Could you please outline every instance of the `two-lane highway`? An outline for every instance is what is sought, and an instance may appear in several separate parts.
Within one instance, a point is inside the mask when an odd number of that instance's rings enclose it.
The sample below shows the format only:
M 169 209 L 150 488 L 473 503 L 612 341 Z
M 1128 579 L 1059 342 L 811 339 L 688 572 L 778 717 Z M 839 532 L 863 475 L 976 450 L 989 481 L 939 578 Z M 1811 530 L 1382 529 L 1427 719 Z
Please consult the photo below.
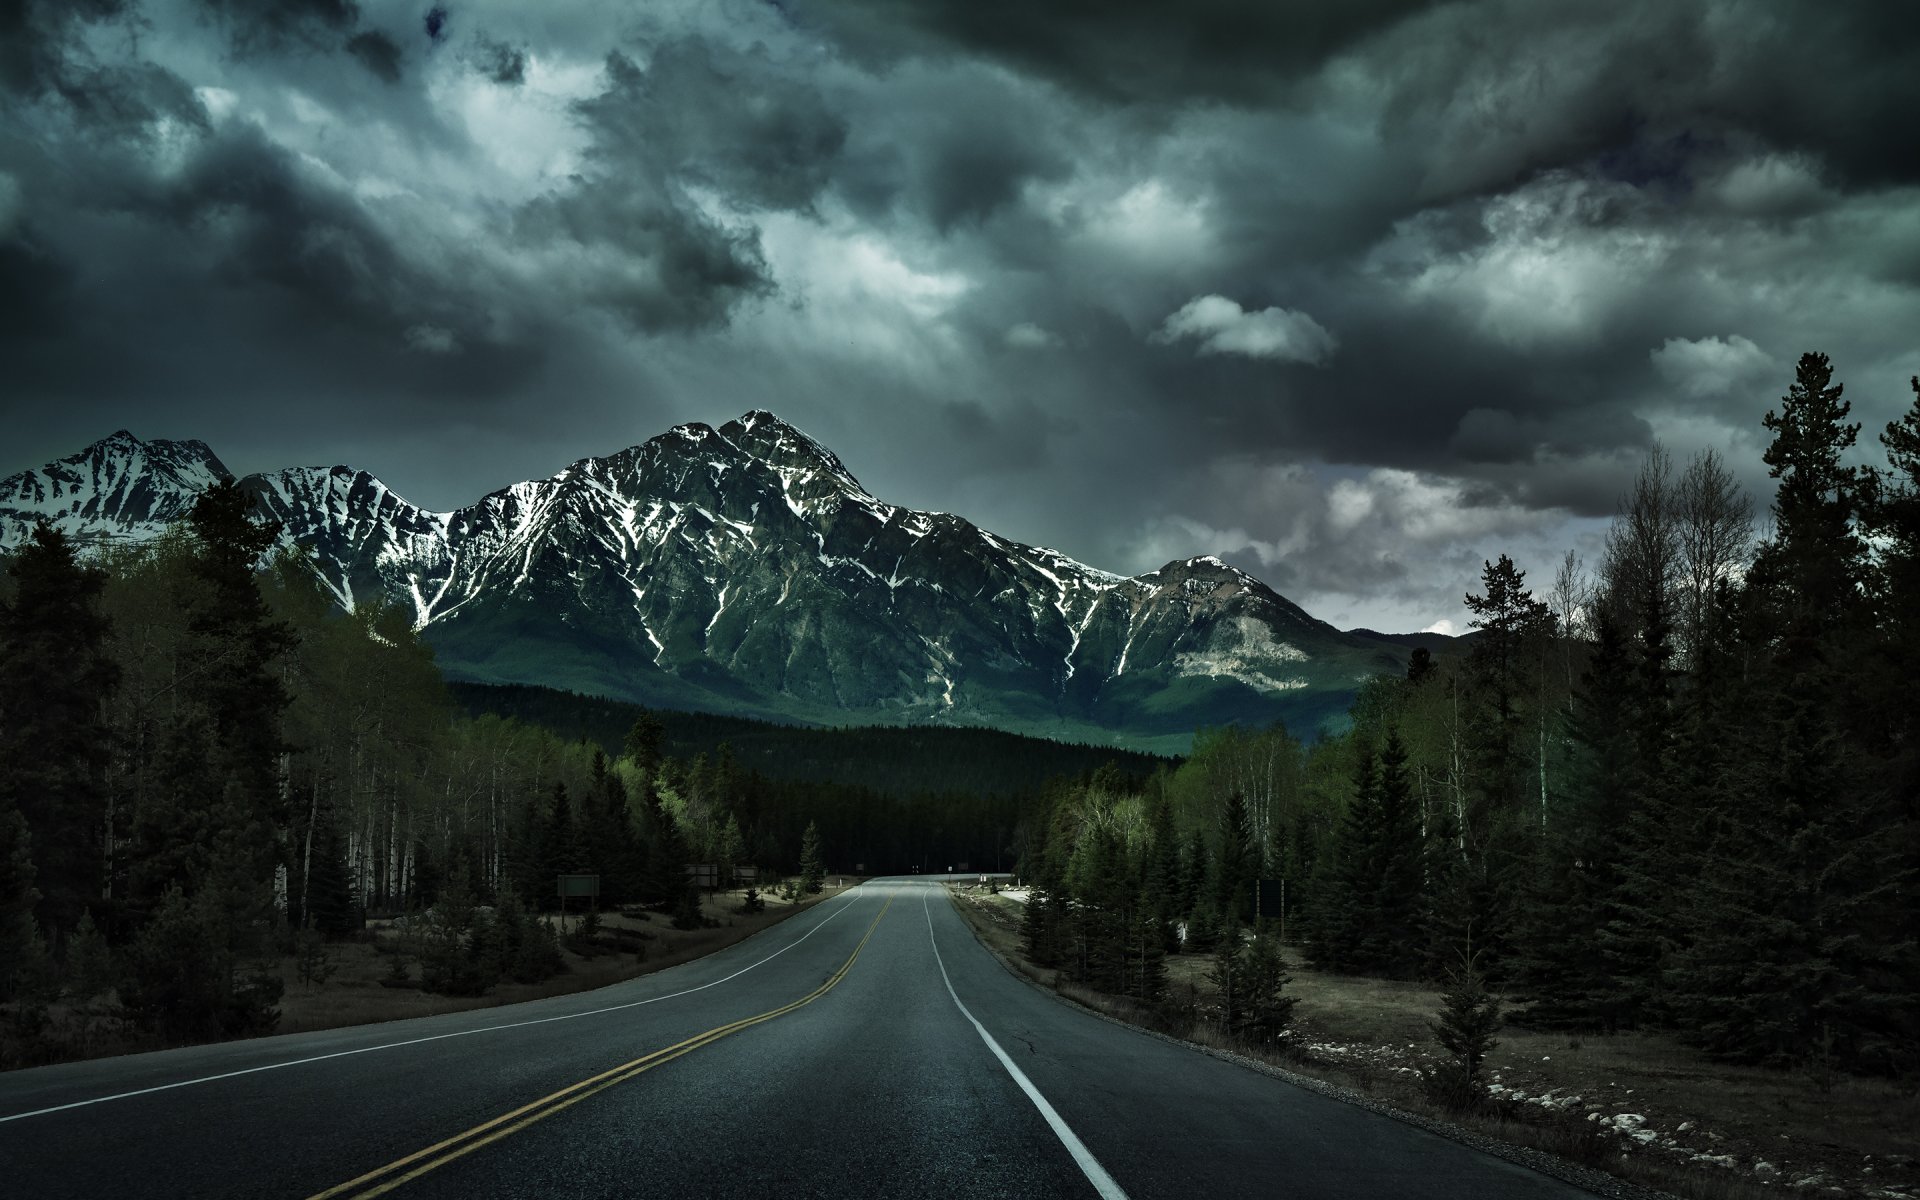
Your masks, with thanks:
M 1375 1114 L 1085 1014 L 1019 981 L 979 946 L 937 883 L 899 879 L 874 881 L 710 958 L 593 992 L 477 1012 L 0 1074 L 0 1196 L 48 1196 L 775 1196 L 894 1197 L 957 1189 L 984 1196 L 1343 1196 L 1574 1197 L 1588 1193 Z

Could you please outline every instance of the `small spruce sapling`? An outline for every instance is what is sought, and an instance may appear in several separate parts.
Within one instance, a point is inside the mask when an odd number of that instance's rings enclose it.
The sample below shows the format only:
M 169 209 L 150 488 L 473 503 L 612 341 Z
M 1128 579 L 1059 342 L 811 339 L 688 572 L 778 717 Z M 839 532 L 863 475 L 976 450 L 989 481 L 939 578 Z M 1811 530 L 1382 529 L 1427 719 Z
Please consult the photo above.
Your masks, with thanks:
M 1476 1106 L 1485 1095 L 1484 1062 L 1498 1044 L 1493 1035 L 1503 1021 L 1499 999 L 1488 991 L 1479 964 L 1479 952 L 1473 949 L 1469 934 L 1458 965 L 1450 974 L 1448 989 L 1442 994 L 1443 1010 L 1430 1027 L 1436 1039 L 1449 1056 L 1425 1072 L 1422 1082 L 1430 1099 L 1446 1107 L 1458 1110 Z

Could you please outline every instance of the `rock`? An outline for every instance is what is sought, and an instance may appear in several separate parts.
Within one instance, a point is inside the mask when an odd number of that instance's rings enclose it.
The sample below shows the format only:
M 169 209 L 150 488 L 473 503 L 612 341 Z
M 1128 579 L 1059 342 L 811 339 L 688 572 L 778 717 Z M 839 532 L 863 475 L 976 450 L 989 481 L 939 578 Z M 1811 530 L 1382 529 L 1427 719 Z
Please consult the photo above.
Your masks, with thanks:
M 1677 1128 L 1677 1132 L 1684 1133 L 1691 1131 L 1695 1126 L 1693 1121 L 1683 1121 Z
M 1771 1180 L 1780 1176 L 1780 1169 L 1773 1164 L 1764 1160 L 1755 1162 L 1753 1169 L 1755 1176 L 1763 1180 Z

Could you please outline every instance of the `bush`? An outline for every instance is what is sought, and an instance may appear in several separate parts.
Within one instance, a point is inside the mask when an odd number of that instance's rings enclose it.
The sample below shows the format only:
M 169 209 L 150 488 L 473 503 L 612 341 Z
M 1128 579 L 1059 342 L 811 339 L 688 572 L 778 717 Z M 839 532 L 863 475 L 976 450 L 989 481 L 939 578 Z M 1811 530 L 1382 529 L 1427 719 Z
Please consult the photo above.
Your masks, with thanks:
M 751 915 L 760 913 L 765 910 L 765 901 L 760 895 L 756 887 L 749 885 L 743 898 L 739 911 L 743 914 Z

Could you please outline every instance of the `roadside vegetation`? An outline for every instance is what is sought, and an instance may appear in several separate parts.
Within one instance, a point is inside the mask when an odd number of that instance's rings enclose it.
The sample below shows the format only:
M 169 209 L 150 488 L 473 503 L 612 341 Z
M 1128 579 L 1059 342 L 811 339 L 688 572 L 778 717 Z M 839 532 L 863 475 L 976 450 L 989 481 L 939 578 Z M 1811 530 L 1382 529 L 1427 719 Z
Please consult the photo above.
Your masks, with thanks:
M 1421 1054 L 1395 1065 L 1397 1085 L 1462 1118 L 1512 1119 L 1542 1108 L 1532 1084 L 1499 1079 L 1489 1043 L 1657 1046 L 1703 1080 L 1782 1080 L 1776 1095 L 1858 1096 L 1910 1118 L 1920 1075 L 1920 812 L 1920 710 L 1910 694 L 1920 671 L 1920 403 L 1881 434 L 1885 466 L 1858 465 L 1847 405 L 1823 355 L 1805 355 L 1787 397 L 1765 419 L 1775 491 L 1765 535 L 1755 542 L 1752 506 L 1714 452 L 1702 452 L 1678 472 L 1658 447 L 1649 455 L 1591 574 L 1570 554 L 1542 597 L 1508 556 L 1489 563 L 1466 601 L 1478 619 L 1464 652 L 1447 658 L 1416 651 L 1405 674 L 1363 686 L 1347 733 L 1303 746 L 1283 729 L 1202 733 L 1187 761 L 1137 784 L 1110 773 L 1051 787 L 1021 831 L 1021 954 L 1033 968 L 1159 1024 L 1271 1049 L 1297 1043 L 1301 970 L 1423 989 L 1431 1029 L 1412 1038 Z M 1659 1139 L 1633 1110 L 1586 1114 L 1566 1132 L 1576 1156 L 1617 1159 L 1616 1139 L 1592 1133 L 1603 1114 L 1642 1160 Z M 1759 1150 L 1740 1165 L 1757 1179 L 1789 1183 L 1776 1155 Z M 1681 1139 L 1691 1162 L 1724 1168 L 1712 1146 Z M 1848 1151 L 1863 1144 L 1829 1122 L 1818 1138 Z M 1805 1172 L 1802 1190 L 1844 1186 Z M 1301 968 L 1275 967 L 1280 946 Z

